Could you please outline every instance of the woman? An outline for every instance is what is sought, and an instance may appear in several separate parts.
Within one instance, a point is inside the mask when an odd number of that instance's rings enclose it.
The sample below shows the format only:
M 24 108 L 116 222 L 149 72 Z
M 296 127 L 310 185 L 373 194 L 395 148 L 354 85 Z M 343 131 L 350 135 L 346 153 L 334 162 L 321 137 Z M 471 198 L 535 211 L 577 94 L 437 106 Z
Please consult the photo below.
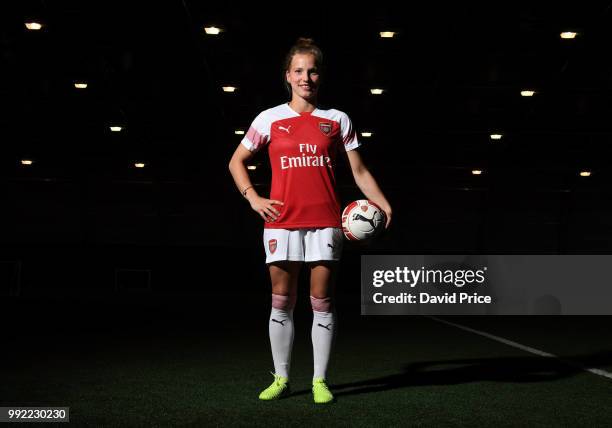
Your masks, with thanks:
M 390 223 L 392 214 L 390 205 L 355 149 L 361 145 L 346 113 L 334 109 L 326 110 L 317 108 L 317 96 L 321 79 L 322 53 L 312 40 L 300 38 L 286 56 L 284 69 L 287 88 L 291 95 L 291 101 L 264 111 L 258 115 L 231 158 L 229 168 L 238 189 L 264 221 L 264 245 L 272 286 L 272 306 L 269 324 L 269 333 L 275 370 L 273 383 L 259 395 L 262 400 L 278 399 L 289 394 L 289 371 L 294 332 L 293 317 L 299 272 L 304 261 L 310 270 L 310 295 L 313 312 L 312 337 L 314 359 L 313 394 L 315 403 L 328 403 L 334 399 L 326 383 L 326 374 L 335 326 L 335 314 L 332 307 L 332 293 L 333 279 L 342 248 L 343 238 L 340 216 L 340 203 L 336 192 L 334 171 L 337 155 L 347 156 L 356 184 L 366 197 L 379 205 L 387 215 L 386 228 Z M 251 182 L 245 165 L 254 154 L 268 143 L 272 174 L 270 199 L 258 195 Z

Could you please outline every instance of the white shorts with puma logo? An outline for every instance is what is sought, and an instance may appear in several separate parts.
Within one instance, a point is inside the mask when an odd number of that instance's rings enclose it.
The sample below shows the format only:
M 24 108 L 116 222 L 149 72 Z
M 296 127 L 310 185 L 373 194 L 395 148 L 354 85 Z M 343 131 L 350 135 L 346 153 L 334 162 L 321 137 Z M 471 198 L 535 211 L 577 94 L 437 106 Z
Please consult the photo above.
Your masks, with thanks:
M 279 261 L 297 261 L 310 262 L 324 260 L 340 260 L 344 238 L 343 231 L 339 228 L 327 227 L 329 228 L 316 228 L 289 230 L 285 229 L 264 229 L 263 237 L 267 264 Z

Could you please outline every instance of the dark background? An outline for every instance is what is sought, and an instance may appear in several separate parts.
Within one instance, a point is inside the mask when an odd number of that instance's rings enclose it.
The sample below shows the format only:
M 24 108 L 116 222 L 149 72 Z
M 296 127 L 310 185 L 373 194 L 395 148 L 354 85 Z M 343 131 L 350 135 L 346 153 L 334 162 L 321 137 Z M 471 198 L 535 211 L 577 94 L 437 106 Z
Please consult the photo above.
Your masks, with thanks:
M 395 219 L 391 229 L 370 247 L 346 246 L 344 278 L 358 278 L 360 253 L 467 254 L 591 254 L 608 252 L 611 235 L 610 171 L 612 59 L 609 52 L 612 33 L 610 2 L 504 2 L 494 5 L 464 3 L 420 5 L 275 4 L 194 1 L 124 2 L 94 1 L 3 1 L 0 17 L 1 70 L 0 89 L 1 188 L 0 249 L 2 293 L 12 295 L 107 295 L 128 290 L 182 295 L 220 289 L 268 293 L 259 219 L 235 188 L 226 164 L 241 138 L 234 130 L 245 130 L 260 111 L 288 100 L 281 81 L 283 56 L 299 36 L 313 37 L 324 51 L 326 67 L 321 103 L 346 111 L 359 131 L 373 131 L 373 138 L 362 138 L 364 158 L 393 206 Z M 344 164 L 337 170 L 343 204 L 362 196 Z M 267 195 L 270 171 L 265 152 L 252 161 L 259 168 L 251 174 L 260 194 Z M 26 31 L 24 23 L 32 19 L 44 23 L 41 31 Z M 213 24 L 225 30 L 218 36 L 207 36 L 202 27 Z M 561 40 L 560 31 L 578 31 L 575 40 Z M 394 39 L 380 39 L 378 31 L 397 31 Z M 536 89 L 534 98 L 520 97 L 520 89 Z M 220 87 L 229 84 L 239 87 L 235 94 L 224 93 Z M 111 134 L 109 124 L 120 123 L 125 130 Z M 385 95 L 372 96 L 369 88 L 384 87 Z M 87 80 L 88 89 L 76 90 L 73 82 Z M 490 141 L 491 132 L 504 133 L 501 141 Z M 143 170 L 132 167 L 135 161 L 147 162 Z M 579 177 L 582 169 L 593 171 L 591 177 Z M 33 159 L 33 166 L 22 166 L 21 159 Z M 478 177 L 470 173 L 475 167 L 485 171 Z M 358 285 L 346 289 L 358 294 Z

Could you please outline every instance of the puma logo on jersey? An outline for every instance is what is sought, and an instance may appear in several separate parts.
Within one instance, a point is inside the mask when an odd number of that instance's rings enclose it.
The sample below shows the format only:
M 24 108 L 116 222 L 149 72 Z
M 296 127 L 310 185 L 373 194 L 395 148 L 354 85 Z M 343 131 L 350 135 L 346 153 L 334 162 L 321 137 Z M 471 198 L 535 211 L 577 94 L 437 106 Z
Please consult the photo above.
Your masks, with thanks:
M 327 246 L 331 248 L 333 250 L 335 247 L 332 245 L 328 243 Z
M 330 323 L 326 325 L 325 325 L 318 323 L 318 327 L 319 326 L 328 330 L 331 331 L 330 328 L 330 326 L 333 324 L 331 323 Z
M 271 321 L 281 324 L 283 326 L 284 326 L 284 322 L 286 322 L 286 320 L 279 321 L 275 319 L 271 319 Z
M 288 135 L 290 131 L 289 131 L 291 127 L 291 126 L 290 124 L 287 128 L 280 126 L 277 128 L 280 130 L 282 130 L 288 133 Z

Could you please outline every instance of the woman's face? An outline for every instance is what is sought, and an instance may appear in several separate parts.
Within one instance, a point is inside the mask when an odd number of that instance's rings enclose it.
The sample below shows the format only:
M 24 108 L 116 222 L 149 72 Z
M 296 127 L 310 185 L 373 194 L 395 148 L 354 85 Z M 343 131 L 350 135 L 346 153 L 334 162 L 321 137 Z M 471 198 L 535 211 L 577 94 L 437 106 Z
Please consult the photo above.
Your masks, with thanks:
M 291 85 L 293 96 L 298 96 L 308 101 L 316 99 L 320 78 L 314 55 L 309 53 L 303 54 L 298 53 L 293 56 L 289 70 L 286 71 L 286 80 Z

